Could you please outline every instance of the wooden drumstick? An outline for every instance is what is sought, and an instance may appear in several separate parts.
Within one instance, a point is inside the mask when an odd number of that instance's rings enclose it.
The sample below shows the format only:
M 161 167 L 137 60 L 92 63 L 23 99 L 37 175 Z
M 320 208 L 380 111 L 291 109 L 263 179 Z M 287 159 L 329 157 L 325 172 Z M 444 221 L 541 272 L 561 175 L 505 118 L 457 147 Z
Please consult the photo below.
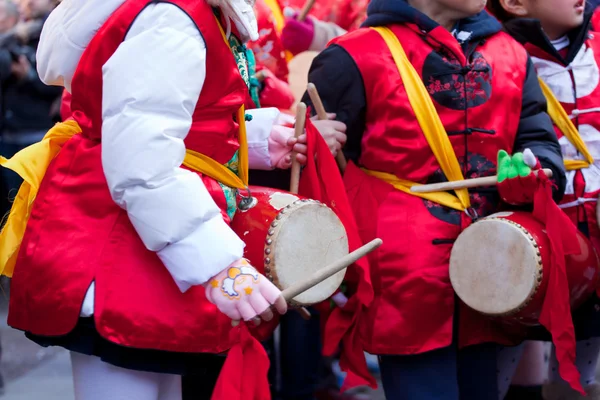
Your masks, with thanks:
M 310 320 L 312 316 L 309 310 L 304 307 L 301 307 L 297 309 L 296 310 L 304 320 Z
M 300 177 L 301 167 L 299 163 L 296 159 L 296 152 L 292 152 L 292 165 L 291 169 L 290 192 L 293 194 L 298 194 Z M 306 112 L 307 107 L 305 103 L 299 103 L 297 107 L 296 114 L 295 133 L 295 137 L 297 138 L 304 133 L 305 126 Z
M 374 239 L 374 240 L 361 247 L 320 270 L 316 272 L 306 279 L 289 287 L 282 292 L 282 295 L 286 301 L 290 302 L 293 298 L 317 285 L 325 280 L 346 268 L 355 262 L 381 246 L 383 242 L 381 239 Z
M 301 22 L 305 20 L 308 15 L 313 7 L 316 1 L 317 0 L 307 0 L 299 14 L 297 18 L 297 20 Z
M 303 281 L 297 283 L 282 291 L 282 296 L 288 303 L 297 296 L 322 282 L 351 265 L 358 260 L 380 247 L 383 243 L 382 239 L 377 238 L 320 270 L 316 272 Z M 240 321 L 231 321 L 234 327 L 238 325 Z
M 414 186 L 411 188 L 411 192 L 416 193 L 427 193 L 472 188 L 493 186 L 497 185 L 497 176 L 492 176 L 486 177 L 450 182 L 447 182 L 423 185 Z M 552 178 L 552 171 L 548 169 L 541 170 L 545 173 L 548 178 Z
M 327 113 L 324 107 L 321 99 L 319 95 L 316 87 L 313 83 L 309 83 L 307 87 L 307 91 L 315 109 L 317 116 L 319 120 L 327 120 L 328 118 Z M 344 173 L 347 165 L 347 162 L 344 155 L 341 149 L 336 156 L 336 161 L 341 172 Z
M 300 164 L 296 161 L 296 154 L 294 151 L 292 154 L 292 166 L 290 186 L 290 192 L 294 194 L 298 194 L 301 168 Z M 296 110 L 296 114 L 295 137 L 297 138 L 304 133 L 306 113 L 307 106 L 303 103 L 299 103 Z M 297 309 L 297 310 L 303 319 L 308 320 L 311 318 L 311 314 L 305 307 L 301 307 Z

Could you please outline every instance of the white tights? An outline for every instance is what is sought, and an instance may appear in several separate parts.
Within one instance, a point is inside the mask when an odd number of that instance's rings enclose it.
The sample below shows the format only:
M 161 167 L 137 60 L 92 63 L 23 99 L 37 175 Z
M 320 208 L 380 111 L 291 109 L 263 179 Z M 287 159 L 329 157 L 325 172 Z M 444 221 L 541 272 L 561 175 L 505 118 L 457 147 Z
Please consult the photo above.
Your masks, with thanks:
M 72 352 L 71 357 L 76 400 L 182 400 L 181 383 L 181 377 L 176 375 L 160 374 L 123 369 L 106 363 L 95 357 Z
M 511 382 L 516 371 L 525 348 L 524 344 L 513 347 L 505 347 L 498 351 L 496 362 L 497 362 L 497 367 L 498 397 L 500 400 L 504 399 L 509 389 Z
M 581 383 L 584 387 L 595 382 L 595 376 L 600 350 L 600 338 L 593 338 L 588 340 L 578 341 L 576 348 L 576 360 L 575 364 L 581 376 Z M 560 376 L 558 370 L 558 364 L 555 352 L 553 347 L 549 368 L 549 381 L 553 383 L 564 382 Z

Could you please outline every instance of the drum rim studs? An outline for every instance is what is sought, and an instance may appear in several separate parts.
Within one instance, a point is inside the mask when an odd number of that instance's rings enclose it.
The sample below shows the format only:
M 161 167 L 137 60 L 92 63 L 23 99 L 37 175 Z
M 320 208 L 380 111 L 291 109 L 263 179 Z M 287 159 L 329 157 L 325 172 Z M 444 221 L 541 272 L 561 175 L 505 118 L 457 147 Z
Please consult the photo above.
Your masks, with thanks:
M 264 263 L 263 267 L 265 272 L 265 276 L 280 289 L 278 282 L 277 272 L 276 268 L 277 262 L 275 258 L 276 253 L 273 248 L 274 242 L 274 238 L 282 228 L 284 220 L 295 210 L 309 204 L 314 204 L 332 209 L 326 205 L 316 200 L 308 199 L 298 199 L 282 208 L 272 221 L 267 232 L 267 236 L 265 240 L 264 255 Z M 307 305 L 291 300 L 290 303 L 291 306 L 302 307 Z

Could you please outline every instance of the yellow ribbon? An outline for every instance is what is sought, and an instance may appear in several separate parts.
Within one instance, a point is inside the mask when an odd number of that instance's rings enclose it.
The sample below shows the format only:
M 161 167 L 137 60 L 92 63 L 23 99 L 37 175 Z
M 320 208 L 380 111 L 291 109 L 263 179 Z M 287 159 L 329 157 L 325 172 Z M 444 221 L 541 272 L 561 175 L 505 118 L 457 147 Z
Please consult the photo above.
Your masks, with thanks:
M 277 0 L 263 0 L 267 6 L 271 11 L 271 15 L 273 16 L 275 28 L 278 35 L 280 36 L 285 25 L 285 18 L 283 14 L 282 10 Z M 286 50 L 285 53 L 286 60 L 289 62 L 293 57 L 292 53 Z
M 421 128 L 433 153 L 448 181 L 464 180 L 461 168 L 445 129 L 430 97 L 419 75 L 408 59 L 399 40 L 389 28 L 383 27 L 372 28 L 380 34 L 389 48 L 398 69 L 406 90 L 408 98 Z M 369 174 L 390 183 L 397 189 L 402 191 L 460 211 L 466 210 L 471 207 L 468 189 L 455 190 L 456 196 L 446 192 L 439 192 L 418 194 L 410 191 L 410 187 L 420 184 L 401 179 L 392 174 L 382 172 L 365 170 Z
M 0 156 L 0 166 L 12 170 L 20 175 L 24 181 L 20 188 L 14 201 L 5 225 L 0 234 L 0 275 L 12 277 L 17 258 L 34 201 L 49 165 L 58 154 L 65 143 L 75 135 L 81 133 L 81 129 L 76 121 L 70 120 L 55 125 L 44 137 L 41 141 L 25 148 L 9 159 Z M 244 105 L 238 111 L 237 116 L 239 127 L 239 177 L 227 168 L 211 158 L 191 150 L 186 150 L 183 165 L 202 174 L 212 178 L 229 187 L 240 189 L 246 188 L 248 184 L 248 148 L 247 143 Z M 224 41 L 229 44 L 221 27 Z
M 547 100 L 548 106 L 548 112 L 552 120 L 562 133 L 584 158 L 584 160 L 564 160 L 565 168 L 570 171 L 583 169 L 589 167 L 595 162 L 580 134 L 560 103 L 556 98 L 551 90 L 544 81 L 540 77 L 539 82 L 543 93 Z
M 75 134 L 81 132 L 78 124 L 72 120 L 67 122 L 55 125 L 40 142 L 34 144 L 22 150 L 9 159 L 0 156 L 0 165 L 12 170 L 20 175 L 24 181 L 17 194 L 5 225 L 0 234 L 0 274 L 12 277 L 17 256 L 27 224 L 32 206 L 40 186 L 41 182 L 50 163 L 66 142 Z

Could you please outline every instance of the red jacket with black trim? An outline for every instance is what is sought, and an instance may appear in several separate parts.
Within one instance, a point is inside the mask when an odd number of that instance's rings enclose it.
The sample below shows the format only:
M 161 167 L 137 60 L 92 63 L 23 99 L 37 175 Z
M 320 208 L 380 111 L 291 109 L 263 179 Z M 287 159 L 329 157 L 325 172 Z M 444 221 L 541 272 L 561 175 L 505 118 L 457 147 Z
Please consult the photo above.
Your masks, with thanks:
M 496 155 L 501 148 L 513 153 L 529 147 L 544 166 L 553 170 L 556 178 L 556 199 L 563 194 L 565 178 L 560 150 L 532 64 L 522 46 L 502 31 L 500 24 L 486 12 L 458 22 L 454 35 L 403 1 L 372 0 L 365 26 L 388 26 L 401 41 L 409 59 L 422 78 L 447 131 L 466 178 L 495 175 L 496 171 Z M 425 352 L 450 345 L 454 341 L 455 310 L 459 309 L 459 343 L 464 346 L 490 341 L 505 344 L 514 344 L 522 339 L 524 332 L 506 330 L 458 303 L 449 280 L 448 265 L 452 244 L 464 227 L 460 213 L 396 190 L 390 185 L 366 174 L 354 166 L 349 166 L 345 176 L 346 189 L 364 242 L 380 236 L 385 244 L 370 258 L 371 274 L 375 296 L 360 329 L 364 350 L 376 354 L 412 354 Z M 410 107 L 397 68 L 385 43 L 378 33 L 369 29 L 361 29 L 334 41 L 314 62 L 309 79 L 317 85 L 326 109 L 348 125 L 348 139 L 346 155 L 360 167 L 389 173 L 415 182 L 431 183 L 445 180 Z M 471 201 L 480 216 L 489 215 L 503 208 L 495 188 L 471 190 Z

